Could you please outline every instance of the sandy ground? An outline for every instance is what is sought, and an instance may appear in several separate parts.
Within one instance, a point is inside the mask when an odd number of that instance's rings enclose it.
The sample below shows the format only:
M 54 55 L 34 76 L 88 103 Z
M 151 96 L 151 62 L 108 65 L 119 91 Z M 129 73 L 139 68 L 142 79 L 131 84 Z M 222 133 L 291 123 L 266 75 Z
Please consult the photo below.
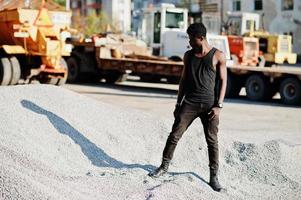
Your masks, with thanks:
M 219 134 L 220 152 L 220 180 L 226 191 L 219 193 L 213 191 L 207 184 L 209 176 L 207 149 L 200 122 L 196 121 L 182 138 L 178 146 L 168 175 L 158 179 L 148 178 L 147 173 L 159 165 L 162 151 L 172 124 L 171 112 L 175 101 L 175 93 L 157 92 L 137 92 L 146 104 L 141 103 L 140 108 L 135 108 L 136 94 L 128 95 L 100 94 L 104 97 L 87 97 L 59 87 L 43 85 L 0 87 L 0 158 L 0 198 L 5 199 L 145 199 L 171 199 L 301 199 L 301 133 L 301 109 L 276 105 L 259 105 L 246 102 L 227 101 L 223 110 Z M 150 105 L 156 101 L 154 108 L 141 105 Z M 133 97 L 122 100 L 120 96 Z

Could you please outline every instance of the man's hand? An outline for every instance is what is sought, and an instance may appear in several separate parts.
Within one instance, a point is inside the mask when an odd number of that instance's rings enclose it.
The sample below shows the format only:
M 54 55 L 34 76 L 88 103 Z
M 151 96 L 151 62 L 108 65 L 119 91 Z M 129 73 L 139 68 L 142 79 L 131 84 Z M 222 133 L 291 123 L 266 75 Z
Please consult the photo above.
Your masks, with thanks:
M 180 104 L 176 104 L 175 109 L 173 113 L 174 117 L 176 118 L 180 113 L 181 105 Z
M 209 120 L 212 120 L 216 118 L 219 118 L 220 113 L 221 109 L 222 108 L 217 107 L 213 107 L 209 113 L 208 112 L 209 118 Z

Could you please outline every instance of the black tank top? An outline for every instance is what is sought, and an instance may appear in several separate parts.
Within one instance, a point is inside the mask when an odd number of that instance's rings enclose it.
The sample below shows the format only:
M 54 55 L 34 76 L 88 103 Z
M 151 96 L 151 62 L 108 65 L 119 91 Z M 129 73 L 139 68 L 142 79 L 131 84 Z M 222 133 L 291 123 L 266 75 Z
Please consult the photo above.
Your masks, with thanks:
M 213 57 L 217 49 L 213 47 L 204 57 L 200 58 L 194 55 L 192 49 L 188 53 L 186 71 L 186 78 L 184 83 L 185 85 L 185 101 L 192 104 L 195 103 L 201 103 L 213 105 L 216 99 L 216 93 L 215 89 L 216 83 L 216 71 L 213 66 Z

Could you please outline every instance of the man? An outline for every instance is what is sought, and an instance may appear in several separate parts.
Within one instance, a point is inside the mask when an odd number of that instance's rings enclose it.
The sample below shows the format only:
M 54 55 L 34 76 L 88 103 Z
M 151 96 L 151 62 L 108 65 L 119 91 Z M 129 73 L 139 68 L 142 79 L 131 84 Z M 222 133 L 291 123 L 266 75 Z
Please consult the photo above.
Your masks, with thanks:
M 159 168 L 150 173 L 149 176 L 158 177 L 166 173 L 177 144 L 182 135 L 194 120 L 198 117 L 200 118 L 202 123 L 208 148 L 210 173 L 210 180 L 209 185 L 216 191 L 220 191 L 221 187 L 218 181 L 218 140 L 217 135 L 218 131 L 219 117 L 223 104 L 226 88 L 227 79 L 226 60 L 224 53 L 210 46 L 206 39 L 206 27 L 201 23 L 194 23 L 188 27 L 187 32 L 192 50 L 187 51 L 184 56 L 184 67 L 179 87 L 178 96 L 174 114 L 175 120 L 170 134 L 167 140 L 163 153 L 162 163 Z

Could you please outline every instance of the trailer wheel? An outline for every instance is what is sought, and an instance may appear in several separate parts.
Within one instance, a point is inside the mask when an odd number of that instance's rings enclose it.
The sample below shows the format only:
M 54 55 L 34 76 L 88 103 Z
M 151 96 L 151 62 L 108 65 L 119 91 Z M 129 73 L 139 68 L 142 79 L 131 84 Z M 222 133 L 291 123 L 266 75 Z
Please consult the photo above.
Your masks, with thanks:
M 11 64 L 8 58 L 4 57 L 2 58 L 0 58 L 0 85 L 4 86 L 8 85 L 11 79 L 12 75 L 12 69 Z
M 141 74 L 140 77 L 140 81 L 145 82 L 157 83 L 161 82 L 161 78 L 163 78 L 159 75 L 155 76 L 157 75 L 147 74 Z
M 249 77 L 246 82 L 246 90 L 247 96 L 250 100 L 259 101 L 267 100 L 271 98 L 272 96 L 272 86 L 266 78 L 258 74 L 254 74 Z
M 140 81 L 145 82 L 151 82 L 153 79 L 152 75 L 146 74 L 141 74 L 140 77 Z
M 226 97 L 229 98 L 237 98 L 239 95 L 240 91 L 242 87 L 242 84 L 235 75 L 228 71 L 227 76 L 228 74 L 227 79 Z
M 77 82 L 79 79 L 79 73 L 80 71 L 78 62 L 75 57 L 71 57 L 67 59 L 68 74 L 67 81 L 71 83 Z
M 300 104 L 301 102 L 301 84 L 299 80 L 296 78 L 290 77 L 285 79 L 281 82 L 280 89 L 280 93 L 281 99 L 283 103 L 293 105 Z
M 53 85 L 58 85 L 59 79 L 58 77 L 52 77 L 50 78 L 46 81 L 43 83 Z
M 179 84 L 180 81 L 180 77 L 172 76 L 173 77 L 168 77 L 167 79 L 168 83 L 173 84 Z
M 126 73 L 122 73 L 118 71 L 107 71 L 105 75 L 105 76 L 106 83 L 113 83 L 126 81 L 127 77 L 127 74 Z
M 59 86 L 63 84 L 64 84 L 64 80 L 63 79 L 65 78 L 54 77 L 49 78 L 45 79 L 47 80 L 41 81 L 41 83 L 46 84 L 55 85 Z
M 18 82 L 21 76 L 21 69 L 20 64 L 17 58 L 13 56 L 14 57 L 9 58 L 9 59 L 11 66 L 12 74 L 11 79 L 9 84 L 12 85 L 16 85 Z
M 67 72 L 66 73 L 64 77 L 58 78 L 58 82 L 55 84 L 59 86 L 65 84 L 68 76 L 69 71 L 68 73 L 68 67 L 66 62 L 64 58 L 61 58 L 60 60 L 60 64 L 62 68 L 66 69 Z
M 173 61 L 178 62 L 183 61 L 183 59 L 179 56 L 172 56 L 167 59 Z
M 64 59 L 62 57 L 60 61 L 60 66 L 65 69 L 67 69 L 67 73 L 63 76 L 65 77 L 59 77 L 55 76 L 49 77 L 42 76 L 40 79 L 40 82 L 44 84 L 57 85 L 59 86 L 64 84 L 66 82 L 68 74 L 68 68 L 66 63 Z

